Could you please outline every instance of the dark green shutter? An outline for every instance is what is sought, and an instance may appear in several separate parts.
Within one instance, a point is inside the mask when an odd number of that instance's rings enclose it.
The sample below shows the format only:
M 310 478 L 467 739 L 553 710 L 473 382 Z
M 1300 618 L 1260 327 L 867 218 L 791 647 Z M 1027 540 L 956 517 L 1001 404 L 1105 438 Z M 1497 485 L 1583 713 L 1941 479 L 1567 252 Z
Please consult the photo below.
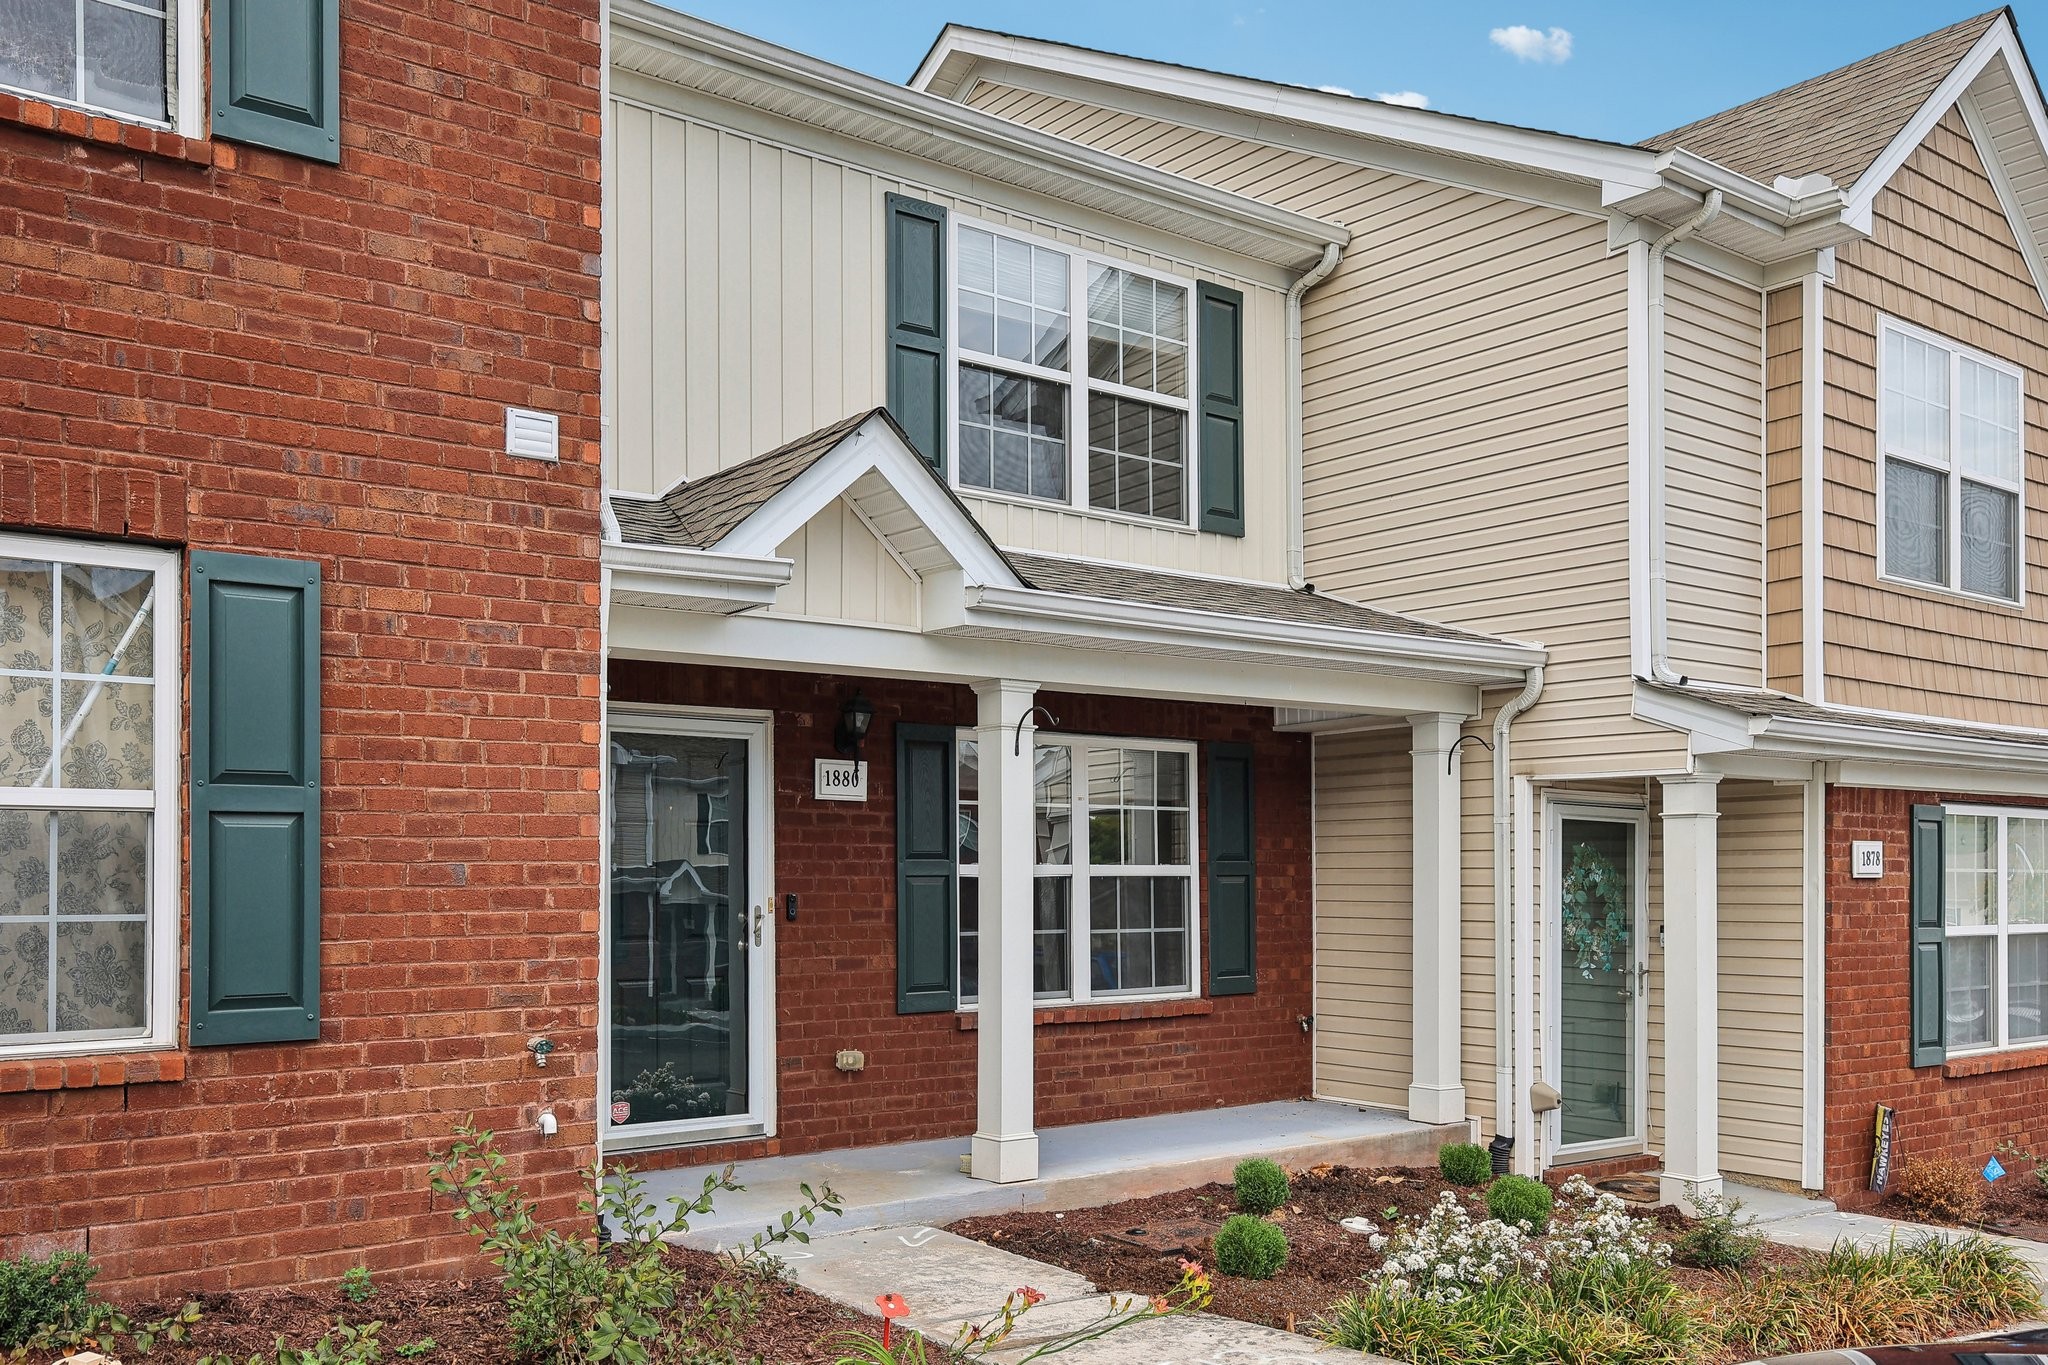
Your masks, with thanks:
M 1917 1067 L 1940 1065 L 1946 1058 L 1946 943 L 1943 887 L 1945 880 L 1944 809 L 1938 805 L 1917 805 L 1912 808 L 1910 913 L 1911 923 L 1911 1065 Z
M 1204 282 L 1197 285 L 1197 322 L 1199 402 L 1199 529 L 1239 537 L 1245 535 L 1242 334 L 1243 295 L 1238 291 Z
M 213 0 L 211 40 L 213 135 L 332 163 L 340 160 L 339 46 L 339 0 Z
M 898 844 L 897 895 L 898 1013 L 953 1011 L 957 1002 L 957 868 L 958 812 L 956 794 L 955 732 L 947 727 L 900 724 L 896 727 L 896 773 Z
M 196 1045 L 309 1040 L 318 1038 L 320 878 L 320 567 L 312 562 L 218 553 L 194 553 L 191 558 L 191 869 L 192 881 L 191 1042 Z
M 1209 991 L 1211 995 L 1250 994 L 1256 990 L 1256 924 L 1252 749 L 1246 744 L 1220 744 L 1209 745 L 1208 778 Z
M 887 341 L 888 351 L 887 402 L 890 413 L 909 436 L 914 447 L 937 471 L 944 472 L 946 405 L 946 209 L 896 194 L 886 196 Z

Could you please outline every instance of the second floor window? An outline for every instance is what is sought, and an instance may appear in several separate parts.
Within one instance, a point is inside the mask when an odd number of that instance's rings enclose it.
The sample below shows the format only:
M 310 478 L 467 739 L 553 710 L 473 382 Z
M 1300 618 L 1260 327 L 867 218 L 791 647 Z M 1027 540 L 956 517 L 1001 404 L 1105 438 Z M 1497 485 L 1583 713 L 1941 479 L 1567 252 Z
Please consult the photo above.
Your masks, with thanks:
M 1999 361 L 1888 319 L 1880 327 L 1878 428 L 1882 470 L 1880 483 L 1883 574 L 2002 601 L 2019 601 L 2022 589 L 2024 527 L 2022 386 L 2019 371 Z
M 0 10 L 0 87 L 125 116 L 160 121 L 167 119 L 167 26 L 177 18 L 174 0 L 15 0 Z
M 1176 523 L 1188 521 L 1189 420 L 1190 288 L 1182 283 L 969 221 L 957 225 L 954 294 L 957 346 L 954 468 L 964 488 Z

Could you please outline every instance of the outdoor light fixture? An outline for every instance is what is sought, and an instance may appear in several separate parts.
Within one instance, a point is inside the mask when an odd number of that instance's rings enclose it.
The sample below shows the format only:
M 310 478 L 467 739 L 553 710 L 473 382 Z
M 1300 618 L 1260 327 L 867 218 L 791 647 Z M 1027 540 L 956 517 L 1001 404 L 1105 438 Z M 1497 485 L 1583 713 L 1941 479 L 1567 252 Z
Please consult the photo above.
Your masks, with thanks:
M 867 736 L 874 716 L 874 706 L 857 690 L 842 708 L 834 737 L 835 749 L 839 754 L 859 759 L 862 747 Z

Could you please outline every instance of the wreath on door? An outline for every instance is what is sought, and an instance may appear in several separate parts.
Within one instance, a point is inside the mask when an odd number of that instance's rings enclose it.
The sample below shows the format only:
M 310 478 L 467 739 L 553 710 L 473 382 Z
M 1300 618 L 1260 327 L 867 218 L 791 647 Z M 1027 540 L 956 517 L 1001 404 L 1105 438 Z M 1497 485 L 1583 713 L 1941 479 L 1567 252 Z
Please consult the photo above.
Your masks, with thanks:
M 1627 954 L 1631 942 L 1632 918 L 1625 876 L 1608 855 L 1590 843 L 1575 845 L 1562 881 L 1562 934 L 1564 950 L 1584 979 L 1590 980 L 1596 971 L 1615 971 L 1616 958 Z

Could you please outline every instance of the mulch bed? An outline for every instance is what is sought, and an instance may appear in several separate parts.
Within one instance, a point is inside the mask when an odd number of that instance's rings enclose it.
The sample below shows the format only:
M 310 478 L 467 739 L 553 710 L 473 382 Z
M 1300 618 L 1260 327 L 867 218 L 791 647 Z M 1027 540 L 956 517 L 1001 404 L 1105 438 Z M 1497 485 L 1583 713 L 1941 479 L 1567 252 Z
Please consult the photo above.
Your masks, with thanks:
M 2029 1170 L 2014 1169 L 1995 1182 L 1983 1184 L 1984 1211 L 1980 1220 L 1968 1226 L 1972 1229 L 2036 1240 L 2048 1240 L 2048 1188 Z M 1885 1195 L 1871 1211 L 1885 1217 L 1932 1226 L 1953 1227 L 1963 1226 L 1931 1215 L 1903 1201 L 1895 1192 Z
M 257 1354 L 269 1361 L 280 1334 L 294 1347 L 307 1348 L 342 1318 L 353 1325 L 382 1322 L 378 1337 L 386 1365 L 500 1365 L 513 1359 L 506 1317 L 496 1280 L 433 1280 L 392 1278 L 375 1280 L 376 1295 L 363 1304 L 350 1303 L 337 1284 L 301 1289 L 276 1289 L 192 1295 L 204 1314 L 186 1343 L 159 1342 L 147 1356 L 124 1355 L 119 1342 L 108 1353 L 153 1365 L 192 1365 L 200 1356 L 220 1354 L 240 1363 Z M 832 1365 L 840 1356 L 831 1346 L 845 1331 L 875 1331 L 879 1323 L 792 1284 L 768 1288 L 761 1316 L 745 1339 L 746 1351 L 776 1365 Z M 683 1263 L 692 1286 L 731 1281 L 733 1271 L 719 1258 L 695 1250 L 671 1248 L 668 1255 Z M 172 1315 L 185 1300 L 123 1306 L 137 1322 Z M 397 1349 L 429 1338 L 436 1343 L 431 1350 L 411 1358 L 398 1356 Z
M 1213 1313 L 1288 1330 L 1300 1330 L 1337 1300 L 1360 1289 L 1360 1281 L 1382 1263 L 1366 1237 L 1339 1227 L 1339 1219 L 1366 1216 L 1384 1227 L 1394 1216 L 1411 1223 L 1427 1213 L 1448 1185 L 1435 1169 L 1364 1170 L 1344 1167 L 1320 1167 L 1294 1174 L 1290 1202 L 1273 1218 L 1285 1227 L 1290 1245 L 1287 1266 L 1271 1280 L 1262 1282 L 1215 1275 Z M 1096 1208 L 1054 1213 L 1029 1212 L 969 1219 L 951 1224 L 948 1231 L 1080 1273 L 1105 1291 L 1156 1294 L 1171 1288 L 1179 1278 L 1176 1255 L 1122 1242 L 1134 1229 L 1197 1221 L 1214 1226 L 1236 1211 L 1230 1185 L 1211 1185 Z M 1459 1189 L 1478 1218 L 1486 1217 L 1482 1191 Z M 1205 1265 L 1214 1266 L 1208 1245 L 1188 1246 Z

